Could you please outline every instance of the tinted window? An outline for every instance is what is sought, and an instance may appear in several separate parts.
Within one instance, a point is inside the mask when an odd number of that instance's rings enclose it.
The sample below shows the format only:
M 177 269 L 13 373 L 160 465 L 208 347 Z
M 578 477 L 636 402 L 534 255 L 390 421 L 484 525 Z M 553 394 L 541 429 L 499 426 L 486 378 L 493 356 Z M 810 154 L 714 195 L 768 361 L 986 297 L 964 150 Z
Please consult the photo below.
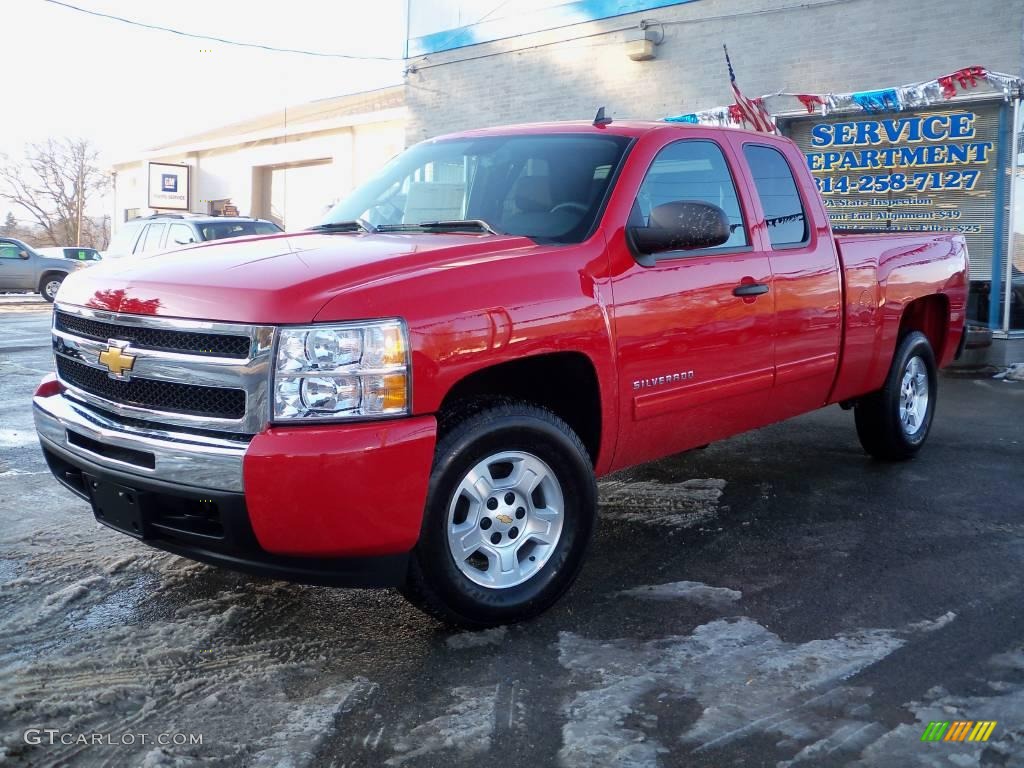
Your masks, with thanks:
M 278 233 L 282 231 L 277 225 L 269 222 L 258 222 L 222 222 L 206 223 L 199 225 L 204 240 L 214 240 L 251 235 L 264 235 Z
M 757 145 L 745 145 L 744 152 L 763 208 L 771 244 L 775 247 L 805 243 L 809 239 L 806 217 L 791 169 L 783 154 L 774 148 Z
M 331 210 L 324 223 L 364 219 L 375 226 L 414 227 L 420 223 L 443 220 L 482 219 L 500 232 L 565 243 L 582 241 L 589 233 L 604 201 L 605 193 L 629 143 L 625 137 L 560 134 L 547 135 L 491 136 L 421 143 L 403 153 Z
M 647 173 L 639 191 L 633 213 L 633 225 L 646 226 L 652 209 L 666 203 L 678 201 L 699 201 L 713 204 L 723 209 L 729 220 L 731 231 L 730 239 L 720 248 L 733 248 L 747 245 L 748 242 L 735 185 L 721 149 L 713 142 L 693 140 L 682 140 L 669 145 L 660 151 Z
M 159 249 L 161 238 L 166 227 L 164 223 L 152 223 L 148 228 L 135 252 L 150 252 Z
M 0 258 L 9 259 L 16 259 L 20 258 L 19 253 L 23 249 L 19 246 L 12 243 L 0 243 Z
M 99 260 L 99 254 L 95 249 L 87 248 L 65 248 L 63 250 L 64 258 L 75 260 Z
M 196 238 L 191 227 L 183 224 L 179 224 L 175 223 L 170 225 L 170 230 L 168 234 L 167 244 L 169 248 L 172 248 L 195 242 Z

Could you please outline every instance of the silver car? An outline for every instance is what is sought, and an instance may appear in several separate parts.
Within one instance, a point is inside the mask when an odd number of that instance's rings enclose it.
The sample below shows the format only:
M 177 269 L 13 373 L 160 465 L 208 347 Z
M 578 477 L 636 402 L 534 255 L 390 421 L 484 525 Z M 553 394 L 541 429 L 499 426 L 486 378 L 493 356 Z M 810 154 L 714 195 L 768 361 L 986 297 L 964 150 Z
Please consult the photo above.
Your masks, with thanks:
M 38 292 L 48 301 L 53 302 L 64 278 L 70 273 L 89 266 L 94 261 L 45 256 L 22 241 L 11 238 L 0 238 L 0 291 L 27 291 Z

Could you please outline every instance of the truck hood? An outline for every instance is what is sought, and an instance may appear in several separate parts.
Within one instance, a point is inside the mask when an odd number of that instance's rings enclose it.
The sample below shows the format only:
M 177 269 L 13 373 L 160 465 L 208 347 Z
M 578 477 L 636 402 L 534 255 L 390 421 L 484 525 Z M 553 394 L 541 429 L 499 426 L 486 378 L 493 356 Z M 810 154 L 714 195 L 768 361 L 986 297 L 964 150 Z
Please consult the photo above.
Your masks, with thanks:
M 119 312 L 259 324 L 308 323 L 330 299 L 360 287 L 419 270 L 453 269 L 470 260 L 477 264 L 481 258 L 506 258 L 517 252 L 531 251 L 539 246 L 527 238 L 505 235 L 400 233 L 380 234 L 306 232 L 220 241 L 156 255 L 106 260 L 66 278 L 57 298 L 58 303 Z

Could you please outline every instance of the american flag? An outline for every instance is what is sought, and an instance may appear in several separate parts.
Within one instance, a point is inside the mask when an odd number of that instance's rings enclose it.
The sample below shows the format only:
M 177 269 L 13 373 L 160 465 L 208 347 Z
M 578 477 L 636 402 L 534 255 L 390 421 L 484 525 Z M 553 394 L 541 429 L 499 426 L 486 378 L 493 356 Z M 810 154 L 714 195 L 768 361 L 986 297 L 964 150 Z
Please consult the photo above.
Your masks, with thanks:
M 748 123 L 758 132 L 777 133 L 774 122 L 762 103 L 760 99 L 753 100 L 749 99 L 742 94 L 736 82 L 735 74 L 729 58 L 727 47 L 723 45 L 727 62 L 733 95 L 740 114 L 744 123 Z

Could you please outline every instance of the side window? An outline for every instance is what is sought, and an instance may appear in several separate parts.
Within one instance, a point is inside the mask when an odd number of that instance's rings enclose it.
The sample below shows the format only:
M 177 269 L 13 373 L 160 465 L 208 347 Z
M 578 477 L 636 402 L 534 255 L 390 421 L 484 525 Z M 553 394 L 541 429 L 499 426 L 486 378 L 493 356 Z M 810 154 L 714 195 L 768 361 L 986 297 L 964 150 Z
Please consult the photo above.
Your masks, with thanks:
M 0 242 L 0 258 L 5 259 L 18 259 L 21 248 L 14 243 Z
M 178 246 L 196 242 L 195 236 L 191 228 L 187 225 L 174 223 L 170 225 L 167 244 L 171 248 Z
M 165 229 L 166 225 L 162 223 L 151 223 L 148 227 L 144 235 L 140 240 L 139 246 L 136 249 L 136 253 L 145 252 L 151 252 L 159 249 L 162 236 Z
M 763 208 L 770 241 L 774 248 L 802 244 L 808 241 L 807 217 L 801 201 L 791 167 L 781 152 L 768 146 L 748 144 L 744 146 L 744 152 Z
M 135 223 L 123 225 L 112 238 L 107 248 L 108 253 L 118 256 L 132 253 L 135 242 L 139 234 L 142 225 Z
M 736 188 L 725 158 L 719 146 L 713 142 L 700 140 L 681 140 L 668 145 L 659 152 L 647 173 L 638 193 L 633 215 L 638 225 L 646 226 L 652 209 L 665 203 L 680 201 L 699 201 L 714 204 L 724 210 L 730 223 L 731 237 L 721 248 L 728 249 L 745 246 L 749 243 L 741 212 Z

